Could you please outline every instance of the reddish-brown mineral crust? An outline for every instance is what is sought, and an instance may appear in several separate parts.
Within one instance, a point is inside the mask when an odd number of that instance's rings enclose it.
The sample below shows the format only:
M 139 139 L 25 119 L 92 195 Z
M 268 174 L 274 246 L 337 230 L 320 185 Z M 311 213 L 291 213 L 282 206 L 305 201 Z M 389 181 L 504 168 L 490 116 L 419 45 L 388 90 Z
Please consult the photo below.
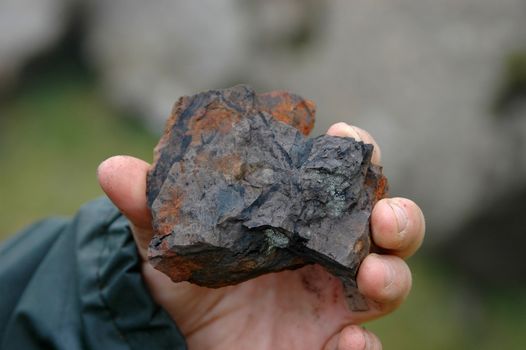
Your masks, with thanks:
M 148 174 L 147 189 L 148 204 L 152 212 L 155 235 L 150 244 L 149 257 L 153 266 L 177 281 L 187 281 L 209 287 L 219 287 L 238 283 L 265 273 L 298 268 L 307 264 L 317 263 L 342 280 L 353 307 L 358 308 L 355 277 L 360 263 L 370 250 L 369 219 L 373 204 L 384 196 L 387 184 L 380 167 L 371 164 L 372 146 L 349 138 L 322 136 L 312 139 L 304 137 L 313 129 L 315 104 L 296 95 L 285 92 L 273 92 L 257 95 L 248 86 L 237 86 L 229 89 L 214 90 L 183 98 L 178 101 L 167 124 L 165 132 L 156 148 L 154 162 Z
M 296 128 L 305 136 L 309 135 L 314 126 L 315 118 L 315 106 L 313 102 L 309 100 L 305 100 L 298 96 L 284 91 L 274 91 L 269 93 L 258 94 L 256 98 L 256 109 L 270 114 L 278 120 Z

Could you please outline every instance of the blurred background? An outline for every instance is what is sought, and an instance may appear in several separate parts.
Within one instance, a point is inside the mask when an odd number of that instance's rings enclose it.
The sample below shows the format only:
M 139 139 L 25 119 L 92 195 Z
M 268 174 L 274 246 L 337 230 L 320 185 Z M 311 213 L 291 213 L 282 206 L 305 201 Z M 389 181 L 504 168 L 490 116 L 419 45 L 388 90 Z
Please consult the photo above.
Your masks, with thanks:
M 414 289 L 407 302 L 394 315 L 365 325 L 379 335 L 387 349 L 524 349 L 526 324 L 526 145 L 526 0 L 336 0 L 204 0 L 200 1 L 0 0 L 0 240 L 35 220 L 50 215 L 71 215 L 84 203 L 102 194 L 95 180 L 96 167 L 103 159 L 116 154 L 129 154 L 151 161 L 152 152 L 173 103 L 179 96 L 246 82 L 260 91 L 287 89 L 315 101 L 318 107 L 315 135 L 323 133 L 333 122 L 346 121 L 370 131 L 382 148 L 384 168 L 391 184 L 391 195 L 410 197 L 423 207 L 429 227 L 424 248 L 409 261 L 414 273 Z

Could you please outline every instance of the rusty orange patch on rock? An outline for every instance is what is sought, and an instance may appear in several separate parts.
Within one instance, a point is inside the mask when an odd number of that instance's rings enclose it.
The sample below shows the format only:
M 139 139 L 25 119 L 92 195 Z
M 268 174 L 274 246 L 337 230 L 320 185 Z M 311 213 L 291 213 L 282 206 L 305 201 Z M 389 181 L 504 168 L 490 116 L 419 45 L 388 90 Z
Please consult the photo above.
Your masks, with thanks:
M 227 134 L 232 128 L 233 124 L 239 121 L 241 116 L 238 114 L 232 113 L 232 111 L 221 107 L 214 108 L 211 105 L 210 109 L 200 111 L 189 120 L 189 127 L 186 134 L 192 137 L 192 144 L 197 144 L 201 143 L 202 139 L 207 134 L 214 133 Z
M 275 118 L 298 129 L 303 135 L 309 135 L 314 126 L 315 118 L 315 105 L 312 101 L 300 98 L 299 96 L 283 91 L 273 91 L 266 93 L 260 94 L 257 96 L 258 102 L 256 107 L 270 114 Z
M 184 202 L 184 192 L 181 188 L 175 187 L 170 190 L 170 195 L 173 203 L 171 207 L 165 206 L 161 206 L 158 211 L 156 218 L 160 224 L 155 227 L 156 231 L 162 236 L 170 234 L 172 230 L 174 225 L 181 223 L 181 214 L 180 212 Z

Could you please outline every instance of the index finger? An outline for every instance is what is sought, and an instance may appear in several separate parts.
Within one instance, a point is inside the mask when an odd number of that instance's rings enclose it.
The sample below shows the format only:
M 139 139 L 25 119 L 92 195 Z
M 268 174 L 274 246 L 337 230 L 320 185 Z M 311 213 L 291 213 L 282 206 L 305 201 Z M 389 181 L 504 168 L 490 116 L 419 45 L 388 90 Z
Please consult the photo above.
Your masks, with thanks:
M 347 137 L 351 137 L 358 141 L 361 141 L 367 144 L 373 144 L 373 152 L 371 162 L 377 165 L 380 165 L 381 159 L 381 152 L 380 148 L 372 136 L 366 131 L 362 129 L 355 126 L 349 125 L 343 122 L 338 123 L 334 124 L 327 130 L 327 135 L 334 136 Z
M 371 216 L 371 228 L 372 238 L 376 246 L 383 252 L 392 254 L 404 258 L 408 257 L 415 253 L 422 244 L 425 233 L 425 220 L 422 212 L 418 205 L 409 199 L 401 198 L 381 199 L 374 207 Z M 327 132 L 327 135 L 347 137 L 352 137 L 359 141 L 370 144 L 374 146 L 372 158 L 372 162 L 379 165 L 381 158 L 381 152 L 379 146 L 370 134 L 363 129 L 340 122 L 331 126 Z

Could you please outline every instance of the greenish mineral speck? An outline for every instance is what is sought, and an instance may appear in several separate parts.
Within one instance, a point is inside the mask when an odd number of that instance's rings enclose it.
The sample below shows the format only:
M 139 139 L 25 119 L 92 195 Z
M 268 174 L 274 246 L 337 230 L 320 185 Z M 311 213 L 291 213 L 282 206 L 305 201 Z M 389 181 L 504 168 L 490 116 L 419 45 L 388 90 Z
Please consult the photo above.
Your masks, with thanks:
M 265 229 L 264 233 L 267 239 L 268 244 L 270 249 L 273 248 L 284 248 L 288 246 L 289 242 L 289 238 L 283 233 L 277 230 L 271 229 Z

